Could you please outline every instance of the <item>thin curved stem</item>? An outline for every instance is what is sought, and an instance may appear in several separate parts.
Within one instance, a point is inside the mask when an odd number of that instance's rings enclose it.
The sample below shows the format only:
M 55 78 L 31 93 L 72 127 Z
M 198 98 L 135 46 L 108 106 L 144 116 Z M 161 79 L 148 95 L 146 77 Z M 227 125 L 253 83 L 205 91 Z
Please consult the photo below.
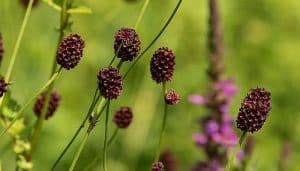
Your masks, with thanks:
M 0 137 L 1 138 L 14 124 L 23 114 L 24 110 L 28 107 L 30 103 L 36 99 L 42 92 L 56 80 L 61 72 L 61 68 L 55 73 L 54 73 L 52 77 L 47 81 L 45 85 L 36 92 L 35 95 L 30 98 L 23 106 L 15 115 L 17 115 L 14 118 L 5 129 L 1 132 Z
M 168 19 L 164 26 L 162 28 L 156 36 L 150 43 L 146 48 L 137 58 L 133 63 L 128 69 L 124 75 L 123 79 L 125 80 L 125 79 L 130 71 L 132 70 L 137 63 L 143 56 L 154 44 L 164 32 L 169 25 L 173 19 L 179 8 L 182 2 L 182 0 L 179 0 L 171 15 Z
M 150 1 L 151 0 L 145 0 L 145 1 L 139 15 L 136 22 L 134 26 L 135 29 L 137 29 L 144 15 Z
M 96 88 L 96 89 L 93 100 L 85 117 L 80 125 L 67 145 L 57 159 L 53 165 L 51 169 L 51 171 L 55 171 L 54 170 L 65 154 L 71 146 L 83 128 L 84 128 L 85 124 L 96 105 L 99 100 L 100 96 L 98 93 L 98 88 Z M 105 100 L 106 99 L 102 98 L 99 105 L 103 107 L 104 110 L 104 105 Z
M 9 82 L 12 71 L 15 63 L 16 57 L 18 53 L 19 48 L 23 37 L 28 20 L 29 19 L 33 4 L 33 1 L 35 0 L 30 0 L 27 7 L 23 21 L 18 35 L 16 43 L 13 50 L 12 56 L 11 56 L 7 71 L 5 76 L 5 80 L 8 82 Z M 2 106 L 2 104 L 5 94 L 0 98 L 0 106 Z
M 114 140 L 118 133 L 119 132 L 119 128 L 116 128 L 113 133 L 111 137 L 109 139 L 107 144 L 108 148 Z
M 108 128 L 109 111 L 110 107 L 110 100 L 108 100 L 108 104 L 106 108 L 105 126 L 104 140 L 103 151 L 103 171 L 107 171 L 107 148 Z
M 73 171 L 79 158 L 82 151 L 87 141 L 89 134 L 88 132 L 87 134 L 85 134 L 78 150 L 75 156 L 69 169 L 69 171 Z
M 165 101 L 164 102 L 164 108 L 163 119 L 162 126 L 159 139 L 158 147 L 155 159 L 155 161 L 158 161 L 159 160 L 160 152 L 162 144 L 163 137 L 166 129 L 167 119 L 167 105 Z M 166 88 L 165 81 L 162 85 L 162 89 L 163 97 L 165 96 Z

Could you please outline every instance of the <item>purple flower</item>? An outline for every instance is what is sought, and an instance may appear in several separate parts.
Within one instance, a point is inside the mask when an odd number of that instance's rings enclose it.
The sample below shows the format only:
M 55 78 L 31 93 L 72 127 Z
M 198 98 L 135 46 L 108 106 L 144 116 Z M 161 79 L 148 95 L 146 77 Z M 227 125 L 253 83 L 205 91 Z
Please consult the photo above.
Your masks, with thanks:
M 192 94 L 188 96 L 188 101 L 194 104 L 198 105 L 202 105 L 206 103 L 205 100 L 205 98 L 201 95 L 196 94 Z
M 211 137 L 214 142 L 218 144 L 222 143 L 223 139 L 222 135 L 219 133 L 217 132 L 213 134 L 212 133 Z
M 228 97 L 232 97 L 240 90 L 234 85 L 233 80 L 229 79 L 227 80 L 221 81 L 215 86 L 219 89 L 222 90 L 224 94 Z
M 219 131 L 219 127 L 218 123 L 214 120 L 209 120 L 209 121 L 205 123 L 205 133 L 209 135 L 211 135 L 218 132 Z
M 194 135 L 193 133 L 193 138 L 197 145 L 202 146 L 206 144 L 208 140 L 206 136 L 206 135 L 199 133 L 195 133 Z
M 243 160 L 245 155 L 243 150 L 240 150 L 240 152 L 239 150 L 236 156 L 236 157 L 239 162 Z

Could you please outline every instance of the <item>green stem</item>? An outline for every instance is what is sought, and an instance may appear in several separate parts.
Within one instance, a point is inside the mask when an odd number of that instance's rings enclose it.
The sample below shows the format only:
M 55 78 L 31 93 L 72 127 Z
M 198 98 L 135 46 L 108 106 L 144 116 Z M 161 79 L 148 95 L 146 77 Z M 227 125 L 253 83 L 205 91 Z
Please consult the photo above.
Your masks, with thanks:
M 156 36 L 150 43 L 146 48 L 137 58 L 128 69 L 124 75 L 123 79 L 124 81 L 130 71 L 132 70 L 137 63 L 144 55 L 154 44 L 164 32 L 169 25 L 173 19 L 179 8 L 182 2 L 182 0 L 179 0 L 171 15 L 168 19 L 164 26 L 162 28 Z
M 94 96 L 93 101 L 90 106 L 88 111 L 80 126 L 78 128 L 73 136 L 67 145 L 57 159 L 53 165 L 51 169 L 51 171 L 55 171 L 54 170 L 65 154 L 71 146 L 81 131 L 84 127 L 86 122 L 94 109 L 96 105 L 99 100 L 99 94 L 97 98 L 95 98 L 98 93 L 98 88 L 97 88 Z M 104 110 L 105 104 L 105 100 L 106 99 L 102 98 L 99 105 L 100 107 L 101 105 Z
M 109 112 L 110 104 L 110 100 L 108 100 L 108 104 L 106 108 L 105 126 L 104 142 L 103 151 L 103 171 L 107 171 L 107 148 L 108 128 Z
M 15 63 L 16 57 L 18 53 L 19 48 L 23 37 L 28 20 L 29 19 L 32 8 L 33 2 L 35 0 L 30 0 L 28 4 L 24 18 L 18 35 L 16 43 L 14 47 L 12 55 L 10 59 L 9 65 L 5 76 L 5 80 L 8 82 L 9 82 L 12 71 Z M 2 104 L 5 94 L 0 98 L 0 106 L 2 106 Z
M 239 142 L 235 147 L 232 152 L 230 156 L 225 169 L 226 171 L 230 171 L 235 159 L 238 152 L 242 147 L 243 143 L 247 136 L 247 132 L 245 130 L 240 137 L 238 142 Z
M 109 138 L 107 145 L 107 148 L 109 148 L 112 143 L 115 139 L 115 138 L 117 135 L 119 131 L 119 128 L 116 128 L 114 131 L 113 135 Z M 90 162 L 90 164 L 83 170 L 86 171 L 90 170 L 97 161 L 101 159 L 100 158 L 98 155 L 97 158 L 96 156 L 92 162 Z
M 150 1 L 151 0 L 145 0 L 145 1 L 139 15 L 137 20 L 134 26 L 135 29 L 137 29 L 144 15 Z
M 116 128 L 113 133 L 113 134 L 109 139 L 107 144 L 108 148 L 114 140 L 117 135 L 119 131 L 119 128 Z
M 69 171 L 73 171 L 77 162 L 84 147 L 87 141 L 89 134 L 88 132 L 87 134 L 85 134 L 83 139 L 77 152 L 75 156 L 69 169 Z
M 164 110 L 163 117 L 162 128 L 160 134 L 159 140 L 158 147 L 155 159 L 155 161 L 158 161 L 159 160 L 160 152 L 162 144 L 163 137 L 166 129 L 167 117 L 167 105 L 164 99 Z M 166 88 L 166 86 L 165 81 L 162 85 L 162 89 L 163 97 L 165 96 Z
M 1 138 L 14 124 L 23 114 L 24 110 L 28 107 L 30 103 L 36 99 L 46 88 L 51 85 L 51 83 L 55 81 L 58 77 L 61 72 L 61 67 L 57 72 L 53 74 L 53 75 L 42 88 L 37 91 L 35 95 L 30 98 L 23 106 L 15 115 L 17 115 L 14 118 L 5 129 L 1 132 L 0 137 Z

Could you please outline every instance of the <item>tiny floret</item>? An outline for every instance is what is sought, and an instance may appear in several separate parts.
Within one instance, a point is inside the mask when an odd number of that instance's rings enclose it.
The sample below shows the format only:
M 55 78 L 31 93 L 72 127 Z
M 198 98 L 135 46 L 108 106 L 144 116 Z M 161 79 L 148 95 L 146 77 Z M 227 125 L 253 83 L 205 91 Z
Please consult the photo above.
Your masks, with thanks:
M 165 95 L 165 102 L 169 105 L 174 105 L 178 103 L 179 103 L 180 99 L 180 96 L 175 90 L 171 89 L 170 90 L 169 89 Z

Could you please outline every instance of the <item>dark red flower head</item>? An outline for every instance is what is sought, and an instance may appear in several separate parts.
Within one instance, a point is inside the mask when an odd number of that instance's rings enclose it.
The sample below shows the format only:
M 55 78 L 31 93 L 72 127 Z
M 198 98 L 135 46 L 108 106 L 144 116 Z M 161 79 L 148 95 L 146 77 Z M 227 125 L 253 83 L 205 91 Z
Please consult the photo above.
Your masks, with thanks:
M 27 7 L 30 0 L 20 0 L 20 1 L 24 7 Z M 39 2 L 39 0 L 33 0 L 33 5 L 31 6 L 35 7 Z
M 61 98 L 61 96 L 55 91 L 53 91 L 50 96 L 50 100 L 48 106 L 47 112 L 45 118 L 46 119 L 48 119 L 53 116 L 54 113 L 59 105 Z M 46 95 L 47 94 L 43 93 L 41 94 L 40 94 L 35 103 L 34 108 L 35 115 L 38 117 L 40 117 L 41 114 L 46 100 Z
M 4 77 L 2 76 L 0 76 L 0 97 L 2 97 L 7 90 L 8 83 L 6 82 Z
M 140 45 L 141 43 L 138 35 L 134 29 L 128 28 L 120 28 L 115 34 L 115 39 L 114 46 L 115 54 L 124 61 L 131 61 L 139 55 L 140 49 Z
M 98 84 L 100 91 L 101 95 L 107 99 L 115 99 L 120 96 L 122 89 L 122 79 L 119 69 L 109 66 L 100 70 L 97 76 L 98 80 Z
M 163 47 L 161 48 L 160 48 L 154 53 L 150 63 L 150 69 L 152 77 L 152 79 L 158 83 L 169 81 L 172 79 L 173 74 L 175 66 L 175 55 L 170 48 Z
M 160 162 L 157 162 L 153 163 L 152 167 L 152 171 L 165 171 L 163 163 L 159 161 Z
M 0 32 L 0 63 L 1 63 L 3 56 L 4 53 L 3 42 L 2 34 Z
M 243 131 L 251 132 L 252 133 L 257 131 L 261 129 L 268 116 L 268 114 L 271 109 L 271 93 L 266 90 L 267 89 L 261 88 L 257 88 L 255 89 L 251 89 L 247 95 L 244 99 L 239 110 L 238 116 L 236 121 L 237 125 L 237 127 Z
M 60 44 L 57 51 L 57 63 L 61 65 L 64 68 L 68 70 L 73 68 L 78 64 L 80 60 L 83 55 L 83 50 L 85 46 L 84 42 L 78 34 L 71 34 L 63 40 Z
M 175 91 L 172 89 L 170 89 L 170 91 L 169 89 L 165 95 L 165 102 L 169 105 L 173 105 L 179 103 L 180 99 L 180 95 Z
M 124 106 L 123 107 L 119 107 L 121 108 L 117 111 L 116 112 L 114 116 L 113 120 L 119 128 L 127 128 L 130 124 L 132 122 L 133 114 L 132 109 L 130 107 Z

